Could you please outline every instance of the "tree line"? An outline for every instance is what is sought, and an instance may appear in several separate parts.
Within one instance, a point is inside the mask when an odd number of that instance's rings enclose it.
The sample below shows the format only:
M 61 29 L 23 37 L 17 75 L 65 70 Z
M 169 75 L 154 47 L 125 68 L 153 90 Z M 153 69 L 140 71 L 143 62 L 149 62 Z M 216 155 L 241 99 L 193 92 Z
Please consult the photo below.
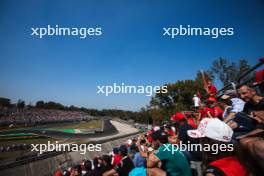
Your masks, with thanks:
M 204 88 L 202 75 L 199 70 L 194 80 L 179 80 L 174 83 L 170 83 L 166 84 L 168 91 L 167 93 L 156 93 L 151 99 L 149 103 L 146 107 L 142 107 L 138 112 L 122 110 L 114 109 L 102 109 L 102 110 L 80 107 L 72 106 L 64 106 L 63 104 L 51 101 L 47 102 L 41 100 L 36 102 L 35 105 L 26 105 L 25 101 L 19 99 L 16 104 L 12 104 L 10 99 L 2 97 L 0 97 L 0 106 L 23 108 L 55 109 L 62 110 L 78 111 L 82 111 L 87 113 L 93 116 L 103 116 L 118 117 L 124 119 L 132 119 L 138 122 L 143 123 L 151 123 L 154 121 L 160 121 L 168 119 L 171 115 L 178 111 L 190 110 L 193 103 L 192 101 L 193 95 L 198 93 L 202 98 L 206 98 L 206 92 Z M 213 81 L 217 78 L 222 83 L 223 87 L 231 82 L 237 81 L 240 75 L 251 68 L 250 64 L 244 59 L 242 59 L 237 62 L 229 62 L 228 59 L 223 58 L 219 58 L 214 61 L 209 69 L 204 71 L 208 79 Z

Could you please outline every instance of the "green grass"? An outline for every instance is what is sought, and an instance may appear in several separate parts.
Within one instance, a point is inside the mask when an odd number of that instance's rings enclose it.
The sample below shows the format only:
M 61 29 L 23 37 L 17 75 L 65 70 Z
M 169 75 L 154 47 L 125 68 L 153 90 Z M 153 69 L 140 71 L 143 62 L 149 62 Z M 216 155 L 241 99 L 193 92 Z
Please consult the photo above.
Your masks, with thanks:
M 35 129 L 38 128 L 42 130 L 55 130 L 62 131 L 66 129 L 70 131 L 74 131 L 74 129 L 86 130 L 93 129 L 97 129 L 102 127 L 102 121 L 100 120 L 92 120 L 88 122 L 73 123 L 69 123 L 54 125 L 55 126 L 45 128 L 44 126 L 34 127 L 30 127 Z M 4 146 L 4 147 L 13 145 L 14 144 L 24 143 L 27 144 L 41 144 L 45 143 L 47 144 L 49 140 L 52 143 L 56 141 L 58 141 L 58 139 L 52 138 L 47 138 L 39 137 L 37 138 L 30 138 L 20 139 L 22 138 L 14 139 L 0 139 L 0 146 Z M 16 151 L 4 152 L 0 154 L 0 161 L 6 159 L 11 158 L 20 157 L 26 154 L 27 153 L 31 151 L 29 150 L 25 150 L 21 151 Z M 5 136 L 7 137 L 12 137 L 14 134 L 10 135 Z M 81 142 L 79 141 L 75 141 L 76 143 Z M 12 129 L 9 130 L 14 130 L 18 128 Z M 27 129 L 30 128 L 29 126 Z
M 87 122 L 83 122 L 71 124 L 60 125 L 60 126 L 49 128 L 47 128 L 51 130 L 54 129 L 90 129 L 101 128 L 102 126 L 102 121 L 100 120 L 94 120 Z
M 93 129 L 97 129 L 102 127 L 102 121 L 100 120 L 92 120 L 88 122 L 72 123 L 58 124 L 51 127 L 47 125 L 43 126 L 33 127 L 27 127 L 26 129 L 32 128 L 36 129 L 38 128 L 42 130 L 56 130 L 61 131 L 65 130 L 74 131 L 74 129 L 86 130 Z M 4 147 L 13 145 L 14 144 L 24 143 L 27 144 L 41 144 L 45 143 L 47 144 L 49 140 L 52 143 L 56 141 L 58 141 L 58 139 L 52 138 L 46 138 L 35 136 L 38 138 L 24 138 L 26 139 L 16 138 L 12 139 L 11 137 L 19 134 L 15 133 L 17 134 L 8 135 L 4 138 L 10 137 L 10 139 L 8 139 L 0 138 L 0 146 L 4 146 Z M 4 152 L 0 154 L 0 161 L 6 159 L 11 158 L 20 157 L 24 155 L 29 152 L 31 151 L 29 150 L 25 150 L 21 151 L 16 151 Z M 13 129 L 8 129 L 11 131 L 18 129 L 16 128 L 11 128 Z M 73 140 L 78 143 L 78 142 L 81 142 L 77 140 L 77 141 Z M 22 128 L 25 129 L 25 127 Z M 26 134 L 25 137 L 27 136 Z
M 11 131 L 15 130 L 32 129 L 66 129 L 86 129 L 101 128 L 102 124 L 102 121 L 100 120 L 93 120 L 86 122 L 86 121 L 70 123 L 61 123 L 55 124 L 43 125 L 31 127 L 19 126 L 15 126 L 10 128 L 8 127 L 0 127 L 0 132 L 4 130 Z

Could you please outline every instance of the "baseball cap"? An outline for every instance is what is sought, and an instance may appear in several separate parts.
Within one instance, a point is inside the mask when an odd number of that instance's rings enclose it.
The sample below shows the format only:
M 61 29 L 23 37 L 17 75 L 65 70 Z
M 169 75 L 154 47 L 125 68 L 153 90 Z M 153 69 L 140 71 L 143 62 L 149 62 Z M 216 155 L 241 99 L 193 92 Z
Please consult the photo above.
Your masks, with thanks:
M 210 102 L 208 101 L 212 102 L 216 102 L 217 101 L 215 97 L 211 96 L 207 99 L 207 102 Z
M 173 115 L 172 115 L 170 119 L 173 121 L 177 121 L 181 120 L 185 118 L 185 115 L 184 114 L 180 112 L 177 112 Z
M 195 130 L 188 130 L 187 132 L 188 136 L 192 137 L 193 138 L 199 138 L 206 137 L 219 141 L 226 142 L 230 142 L 233 134 L 233 130 L 225 123 L 217 118 L 204 118 L 200 123 L 197 129 Z

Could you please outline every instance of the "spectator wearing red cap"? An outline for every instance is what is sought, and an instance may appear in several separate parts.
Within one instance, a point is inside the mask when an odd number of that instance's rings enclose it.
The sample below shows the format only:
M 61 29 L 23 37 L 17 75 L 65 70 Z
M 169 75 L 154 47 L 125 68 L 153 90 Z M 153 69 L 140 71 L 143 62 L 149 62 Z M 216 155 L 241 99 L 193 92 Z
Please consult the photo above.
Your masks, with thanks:
M 207 100 L 207 106 L 211 108 L 211 111 L 207 112 L 209 118 L 219 118 L 221 121 L 223 117 L 223 112 L 224 112 L 220 106 L 219 106 L 215 97 L 209 97 Z
M 216 88 L 213 84 L 211 80 L 209 80 L 207 84 L 207 93 L 208 93 L 210 97 L 215 97 L 216 93 L 217 93 L 217 89 Z
M 185 115 L 184 114 L 180 112 L 176 112 L 175 114 L 171 116 L 171 120 L 174 121 L 179 121 L 183 119 L 185 119 Z
M 189 140 L 189 138 L 187 134 L 187 131 L 193 129 L 195 129 L 189 124 L 188 124 L 186 116 L 182 113 L 181 112 L 177 112 L 170 118 L 178 124 L 178 140 L 185 144 L 187 144 Z

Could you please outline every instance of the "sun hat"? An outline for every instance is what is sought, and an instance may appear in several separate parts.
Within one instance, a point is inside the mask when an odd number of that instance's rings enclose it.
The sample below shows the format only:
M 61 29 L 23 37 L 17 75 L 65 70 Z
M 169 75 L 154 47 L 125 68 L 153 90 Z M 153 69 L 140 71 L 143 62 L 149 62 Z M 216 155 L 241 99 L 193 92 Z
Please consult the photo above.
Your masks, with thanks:
M 217 118 L 204 118 L 200 123 L 197 129 L 195 130 L 188 130 L 187 132 L 188 136 L 192 137 L 193 138 L 199 138 L 206 137 L 219 141 L 226 142 L 230 142 L 233 134 L 233 130 L 225 123 Z

